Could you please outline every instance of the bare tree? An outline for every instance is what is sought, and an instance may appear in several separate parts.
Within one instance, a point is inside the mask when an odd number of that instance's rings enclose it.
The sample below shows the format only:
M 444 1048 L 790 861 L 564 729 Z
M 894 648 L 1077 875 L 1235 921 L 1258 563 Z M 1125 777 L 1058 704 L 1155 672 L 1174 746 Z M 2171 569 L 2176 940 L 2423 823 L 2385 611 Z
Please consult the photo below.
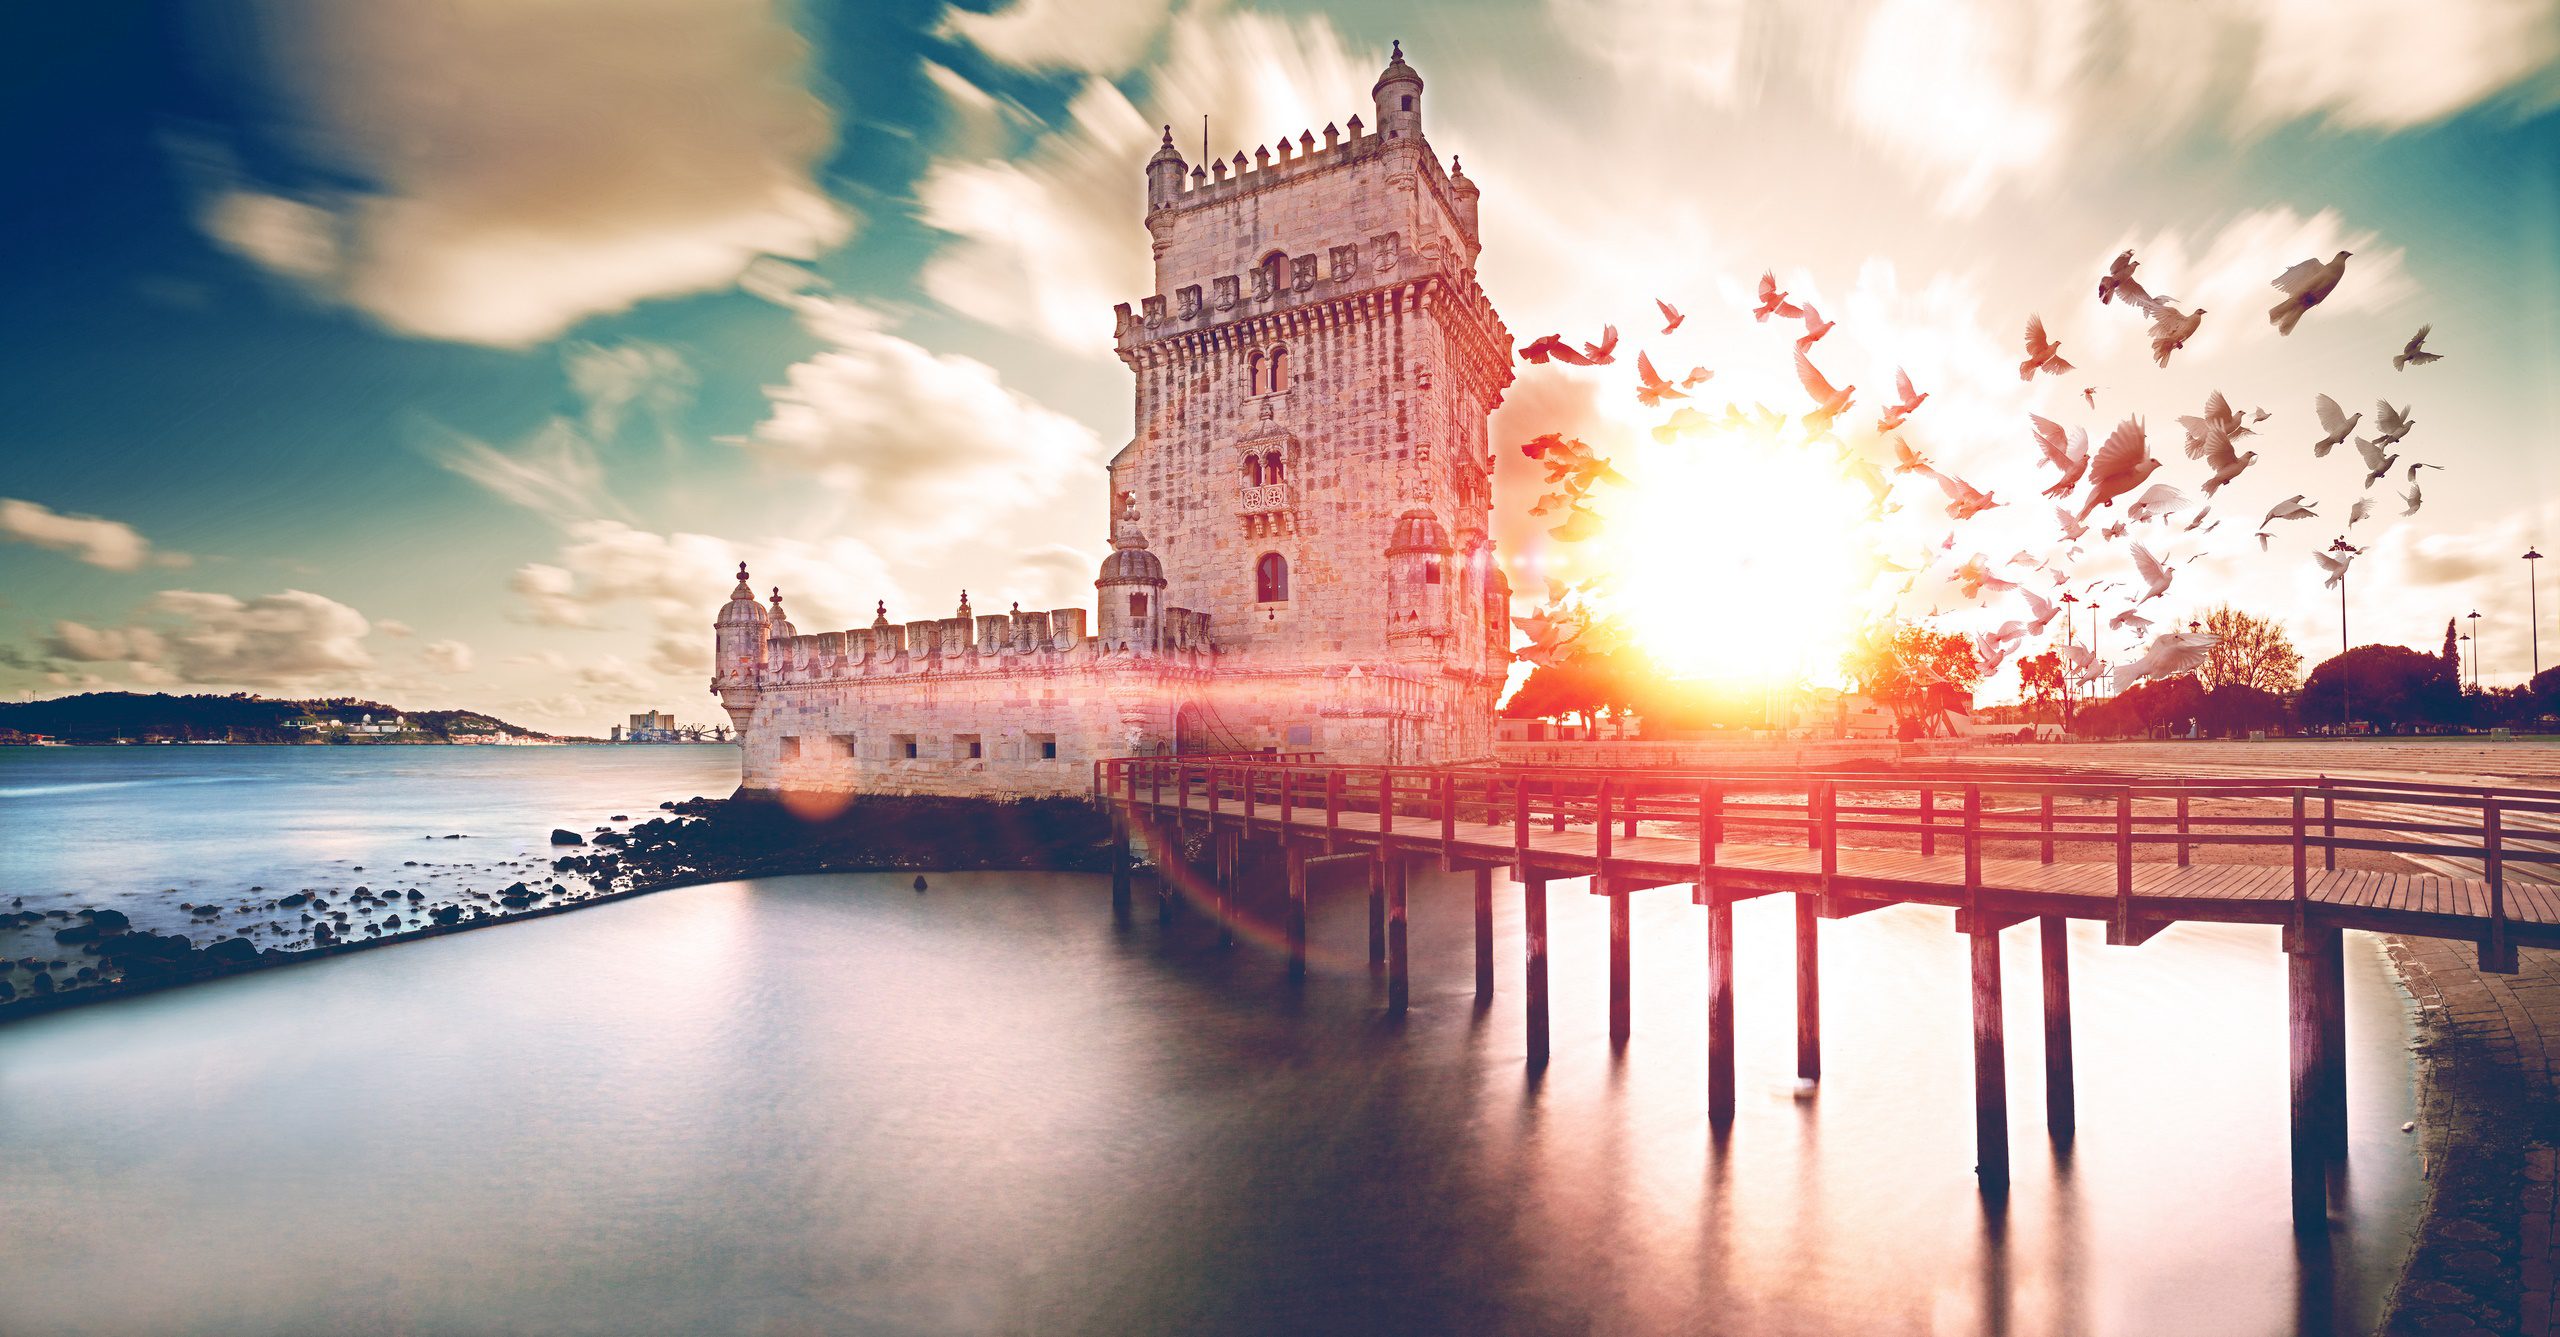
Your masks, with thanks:
M 2200 673 L 2208 690 L 2236 686 L 2278 693 L 2292 691 L 2300 681 L 2302 665 L 2300 654 L 2280 625 L 2272 620 L 2223 605 L 2205 615 L 2205 629 L 2219 638 Z

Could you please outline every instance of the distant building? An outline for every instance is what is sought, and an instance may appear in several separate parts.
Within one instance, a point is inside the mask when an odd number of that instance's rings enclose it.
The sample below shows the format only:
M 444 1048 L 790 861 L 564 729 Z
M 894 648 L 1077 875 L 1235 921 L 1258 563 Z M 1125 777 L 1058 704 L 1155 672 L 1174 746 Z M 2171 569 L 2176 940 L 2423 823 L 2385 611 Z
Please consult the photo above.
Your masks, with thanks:
M 673 713 L 661 712 L 644 712 L 628 716 L 627 732 L 634 736 L 655 732 L 673 732 L 678 726 Z
M 751 590 L 745 568 L 717 620 L 714 689 L 739 730 L 745 790 L 1009 795 L 1080 793 L 1097 757 L 1265 749 L 1322 751 L 1330 761 L 1426 764 L 1491 758 L 1495 702 L 1510 665 L 1509 591 L 1490 542 L 1493 473 L 1486 419 L 1511 382 L 1512 339 L 1477 280 L 1479 190 L 1423 136 L 1423 82 L 1398 50 L 1373 87 L 1373 125 L 1356 118 L 1212 164 L 1187 164 L 1168 133 L 1143 170 L 1155 292 L 1117 310 L 1116 353 L 1134 375 L 1136 436 L 1110 463 L 1109 552 L 1096 572 L 1097 607 L 975 613 L 964 592 L 953 614 L 893 623 L 884 605 L 870 626 L 805 634 Z

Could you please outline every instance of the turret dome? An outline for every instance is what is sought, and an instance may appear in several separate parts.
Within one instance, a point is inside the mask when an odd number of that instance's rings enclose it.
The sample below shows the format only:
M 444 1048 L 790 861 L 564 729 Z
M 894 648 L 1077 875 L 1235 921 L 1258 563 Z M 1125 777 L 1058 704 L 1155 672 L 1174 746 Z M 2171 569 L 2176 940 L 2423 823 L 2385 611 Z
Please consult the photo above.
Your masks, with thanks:
M 1446 554 L 1452 551 L 1445 529 L 1428 510 L 1417 507 L 1404 512 L 1396 524 L 1385 552 L 1390 556 L 1411 553 L 1431 553 Z

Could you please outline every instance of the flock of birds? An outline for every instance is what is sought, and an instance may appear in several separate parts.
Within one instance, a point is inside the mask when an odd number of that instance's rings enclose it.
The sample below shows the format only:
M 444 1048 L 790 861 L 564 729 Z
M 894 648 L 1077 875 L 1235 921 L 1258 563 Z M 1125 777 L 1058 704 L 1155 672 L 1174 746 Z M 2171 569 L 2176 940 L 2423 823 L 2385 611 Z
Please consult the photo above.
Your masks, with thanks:
M 2216 390 L 2195 414 L 2178 417 L 2185 457 L 2203 468 L 2193 492 L 2156 476 L 2166 467 L 2141 416 L 2124 416 L 2093 450 L 2088 432 L 2030 412 L 2027 425 L 2038 463 L 2055 471 L 2041 495 L 2052 501 L 2058 538 L 2043 556 L 2024 550 L 1999 563 L 1978 552 L 1957 561 L 1957 532 L 1914 561 L 1878 557 L 1878 570 L 1906 573 L 1899 595 L 1910 596 L 1924 575 L 1935 575 L 1967 603 L 2014 597 L 2023 614 L 1969 640 L 1985 678 L 2072 604 L 2091 602 L 2108 592 L 2126 605 L 2106 625 L 2140 638 L 2153 626 L 2141 608 L 2168 593 L 2179 571 L 2162 553 L 2178 538 L 2221 528 L 2211 516 L 2215 495 L 2259 462 L 2259 450 L 2240 448 L 2274 416 L 2262 406 L 2244 412 Z M 1811 356 L 1834 325 L 1809 301 L 1795 300 L 1768 271 L 1758 282 L 1755 322 L 1800 322 L 1792 362 L 1809 405 L 1794 412 L 1808 443 L 1829 441 L 1843 473 L 1869 491 L 1871 521 L 1902 507 L 1891 500 L 1896 477 L 1914 475 L 1939 489 L 1947 518 L 1961 523 L 2011 503 L 1936 465 L 1899 433 L 1930 398 L 1898 367 L 1894 397 L 1877 411 L 1873 439 L 1890 450 L 1890 466 L 1869 459 L 1834 433 L 1856 403 L 1856 385 L 1834 385 Z M 1545 492 L 1531 509 L 1565 543 L 1591 539 L 1605 527 L 1590 495 L 1601 484 L 1629 483 L 1607 458 L 1579 439 L 1551 432 L 1521 447 L 1545 468 Z M 2370 421 L 2323 392 L 2312 403 L 2320 435 L 2308 445 L 2315 458 L 2351 442 L 2360 461 L 2365 493 L 2401 469 L 2402 449 L 2416 422 L 2409 409 L 2378 401 Z M 2084 685 L 2112 672 L 2113 689 L 2189 671 L 2204 663 L 2218 640 L 2211 632 L 2168 630 L 2125 664 L 2110 666 L 2067 625 L 2056 651 L 2067 679 Z M 2152 357 L 2162 369 L 2195 337 L 2208 313 L 2147 290 L 2129 249 L 2096 282 L 2100 306 L 2127 305 L 2148 317 Z M 1516 622 L 1529 639 L 1521 657 L 1550 666 L 1580 651 L 1598 622 L 1590 581 L 1572 585 L 1549 579 L 1545 603 Z M 2351 253 L 2342 250 L 2329 260 L 2305 259 L 2272 280 L 2283 296 L 2267 313 L 2277 334 L 2286 335 L 2340 287 Z M 1719 415 L 1691 403 L 1678 405 L 1652 433 L 1664 445 L 1710 430 L 1777 432 L 1791 416 L 1761 405 L 1727 404 Z M 1610 325 L 1596 342 L 1575 344 L 1551 333 L 1521 349 L 1526 361 L 1594 368 L 1615 362 L 1620 337 Z M 1716 374 L 1704 366 L 1667 378 L 1641 350 L 1635 356 L 1636 398 L 1646 409 L 1685 399 Z M 2076 370 L 2038 315 L 2025 324 L 2020 380 L 2066 376 Z M 2065 592 L 2094 535 L 2099 543 L 2127 542 L 2132 576 Z M 2298 493 L 2268 509 L 2253 534 L 2264 552 L 2279 525 L 2316 517 L 2318 503 Z M 2342 536 L 2313 557 L 2335 589 L 2359 551 Z M 2395 371 L 2438 361 L 2424 346 L 2432 327 L 2422 327 L 2391 360 Z M 2423 503 L 2417 472 L 2439 466 L 2414 460 L 2406 465 L 2402 515 L 2414 515 Z M 2358 494 L 2346 513 L 2349 530 L 2373 514 L 2373 498 Z M 1687 319 L 1676 306 L 1656 298 L 1668 336 Z M 2081 398 L 2094 410 L 2098 389 L 2086 385 Z

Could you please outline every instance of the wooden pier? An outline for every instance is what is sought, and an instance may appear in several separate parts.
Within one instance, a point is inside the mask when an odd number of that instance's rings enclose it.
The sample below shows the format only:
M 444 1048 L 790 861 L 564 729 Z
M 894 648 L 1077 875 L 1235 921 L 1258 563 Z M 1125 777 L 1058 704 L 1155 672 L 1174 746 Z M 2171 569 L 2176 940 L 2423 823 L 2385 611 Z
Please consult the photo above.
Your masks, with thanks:
M 1707 772 L 1519 766 L 1339 766 L 1297 754 L 1122 758 L 1095 763 L 1094 795 L 1116 814 L 1114 909 L 1129 914 L 1129 838 L 1143 829 L 1159 851 L 1193 833 L 1208 838 L 1221 943 L 1231 941 L 1232 897 L 1249 851 L 1275 851 L 1287 866 L 1286 934 L 1291 978 L 1304 978 L 1308 862 L 1361 856 L 1369 865 L 1371 961 L 1386 970 L 1390 1010 L 1408 1006 L 1405 874 L 1416 862 L 1475 874 L 1476 992 L 1492 996 L 1492 872 L 1506 868 L 1525 896 L 1527 1062 L 1548 1061 L 1547 892 L 1551 881 L 1581 879 L 1609 904 L 1610 1039 L 1623 1046 L 1632 1030 L 1629 896 L 1681 886 L 1706 913 L 1708 1119 L 1720 1126 L 1734 1117 L 1732 905 L 1750 897 L 1791 893 L 1796 899 L 1797 1072 L 1821 1077 L 1818 923 L 1902 903 L 1950 907 L 1970 943 L 1979 1177 L 1985 1193 L 2006 1191 L 2010 1146 L 1998 934 L 2030 920 L 2039 925 L 2048 1134 L 2067 1142 L 2075 1129 L 2066 920 L 2102 920 L 2109 945 L 2136 946 L 2180 921 L 2278 925 L 2288 957 L 2294 1213 L 2298 1228 L 2324 1228 L 2328 1164 L 2346 1149 L 2342 930 L 2348 929 L 2473 942 L 2484 970 L 2512 972 L 2516 946 L 2560 947 L 2560 886 L 2509 874 L 2560 866 L 2560 792 L 2313 777 L 2179 782 L 2137 777 L 1991 778 L 1955 773 Z M 2479 871 L 2478 877 L 2337 867 L 2340 853 L 2387 852 Z M 2210 855 L 2258 845 L 2286 852 L 2274 863 L 2213 862 Z

